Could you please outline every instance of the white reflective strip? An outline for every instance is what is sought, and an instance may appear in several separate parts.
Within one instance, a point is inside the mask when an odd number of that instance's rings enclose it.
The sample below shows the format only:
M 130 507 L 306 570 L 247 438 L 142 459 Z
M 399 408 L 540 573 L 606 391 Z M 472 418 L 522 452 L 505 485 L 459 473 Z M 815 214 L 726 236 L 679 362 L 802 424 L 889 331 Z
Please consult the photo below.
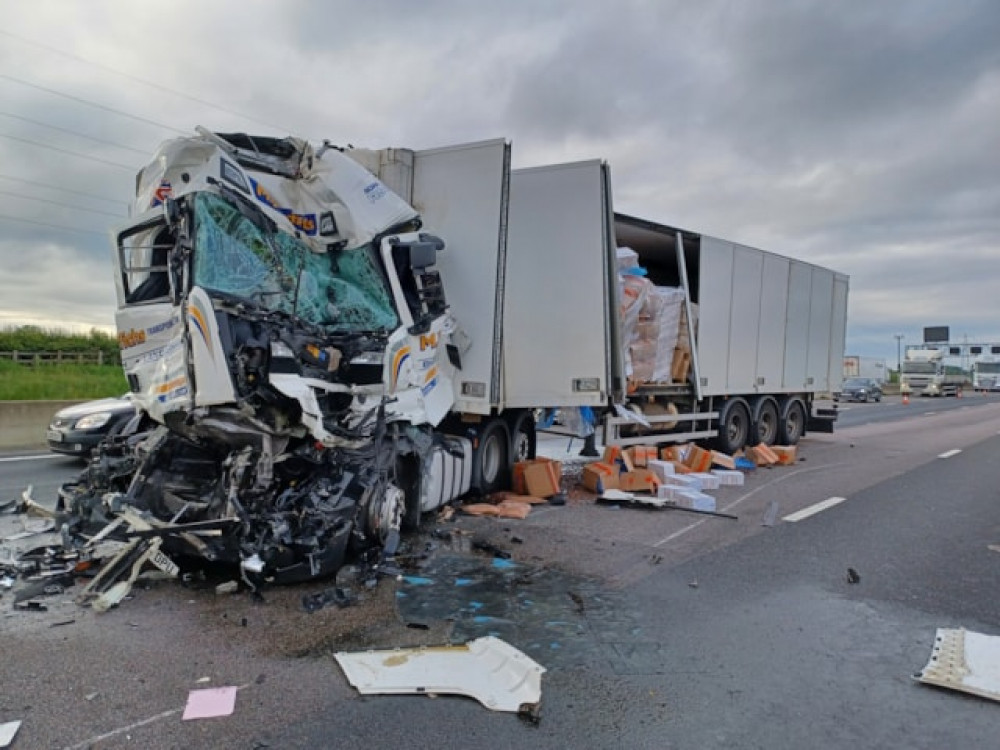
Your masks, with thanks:
M 0 458 L 0 462 L 11 462 L 48 459 L 63 458 L 71 458 L 67 456 L 56 454 L 45 454 L 43 455 L 35 455 L 11 457 Z
M 949 458 L 962 452 L 960 449 L 953 449 L 939 455 L 938 458 L 945 459 Z
M 782 518 L 783 521 L 790 522 L 797 522 L 844 502 L 846 498 L 842 497 L 832 497 Z

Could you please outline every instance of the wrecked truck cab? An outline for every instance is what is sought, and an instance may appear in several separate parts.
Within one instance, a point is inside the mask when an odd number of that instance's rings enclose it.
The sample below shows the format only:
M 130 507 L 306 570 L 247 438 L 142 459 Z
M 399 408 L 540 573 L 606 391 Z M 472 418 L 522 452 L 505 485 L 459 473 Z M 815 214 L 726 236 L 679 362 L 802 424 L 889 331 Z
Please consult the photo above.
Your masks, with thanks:
M 130 482 L 109 487 L 100 471 L 74 490 L 73 501 L 92 518 L 111 518 L 117 506 L 137 508 L 155 521 L 166 552 L 241 565 L 245 577 L 282 583 L 333 574 L 351 553 L 394 547 L 402 525 L 470 490 L 471 440 L 435 430 L 454 405 L 452 378 L 468 343 L 450 312 L 434 263 L 445 241 L 420 229 L 418 213 L 337 148 L 314 151 L 302 141 L 226 136 L 199 130 L 199 136 L 167 142 L 138 177 L 133 219 L 114 234 L 119 344 L 133 399 L 158 427 L 133 444 Z

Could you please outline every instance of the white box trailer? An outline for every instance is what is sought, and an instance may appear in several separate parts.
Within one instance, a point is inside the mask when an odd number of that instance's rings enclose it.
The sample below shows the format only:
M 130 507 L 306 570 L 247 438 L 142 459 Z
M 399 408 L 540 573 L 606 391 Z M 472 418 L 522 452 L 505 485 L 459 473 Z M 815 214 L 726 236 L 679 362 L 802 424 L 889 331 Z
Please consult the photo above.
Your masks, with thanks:
M 614 212 L 608 164 L 596 160 L 509 171 L 510 144 L 500 140 L 422 151 L 391 149 L 354 155 L 421 213 L 426 223 L 446 238 L 449 248 L 437 262 L 455 317 L 467 328 L 473 343 L 456 383 L 456 412 L 486 416 L 540 408 L 595 407 L 603 412 L 606 444 L 715 438 L 719 448 L 732 452 L 753 441 L 796 443 L 806 429 L 831 430 L 836 411 L 814 409 L 815 397 L 840 387 L 846 327 L 848 277 L 835 271 L 743 245 Z M 646 384 L 630 390 L 626 380 L 615 251 L 621 245 L 634 249 L 654 284 L 683 288 L 689 322 L 697 305 L 697 330 L 691 329 L 691 376 L 685 382 Z M 640 413 L 641 430 L 634 417 L 616 415 L 615 404 Z

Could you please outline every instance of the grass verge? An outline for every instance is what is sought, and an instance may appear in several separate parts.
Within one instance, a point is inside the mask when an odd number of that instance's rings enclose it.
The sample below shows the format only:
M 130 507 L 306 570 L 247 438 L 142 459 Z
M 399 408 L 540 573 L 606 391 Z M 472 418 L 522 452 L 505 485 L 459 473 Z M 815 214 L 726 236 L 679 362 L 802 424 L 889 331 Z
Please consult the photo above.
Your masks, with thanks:
M 44 400 L 93 399 L 121 395 L 129 389 L 121 366 L 116 365 L 49 364 L 32 366 L 0 361 L 0 400 Z

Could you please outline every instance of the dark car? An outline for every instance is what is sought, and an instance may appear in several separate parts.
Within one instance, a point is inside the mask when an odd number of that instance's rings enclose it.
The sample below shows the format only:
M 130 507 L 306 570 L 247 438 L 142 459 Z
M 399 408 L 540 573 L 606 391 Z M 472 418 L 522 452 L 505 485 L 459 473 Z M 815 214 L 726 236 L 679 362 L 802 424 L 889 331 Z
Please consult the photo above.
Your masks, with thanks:
M 866 402 L 871 401 L 880 402 L 883 395 L 881 387 L 877 381 L 871 378 L 854 377 L 844 381 L 840 394 L 840 400 L 847 401 L 855 401 Z
M 47 430 L 46 437 L 50 451 L 77 456 L 88 456 L 93 448 L 110 433 L 120 428 L 136 414 L 136 410 L 131 401 L 124 397 L 118 397 L 90 401 L 63 409 L 55 414 Z

